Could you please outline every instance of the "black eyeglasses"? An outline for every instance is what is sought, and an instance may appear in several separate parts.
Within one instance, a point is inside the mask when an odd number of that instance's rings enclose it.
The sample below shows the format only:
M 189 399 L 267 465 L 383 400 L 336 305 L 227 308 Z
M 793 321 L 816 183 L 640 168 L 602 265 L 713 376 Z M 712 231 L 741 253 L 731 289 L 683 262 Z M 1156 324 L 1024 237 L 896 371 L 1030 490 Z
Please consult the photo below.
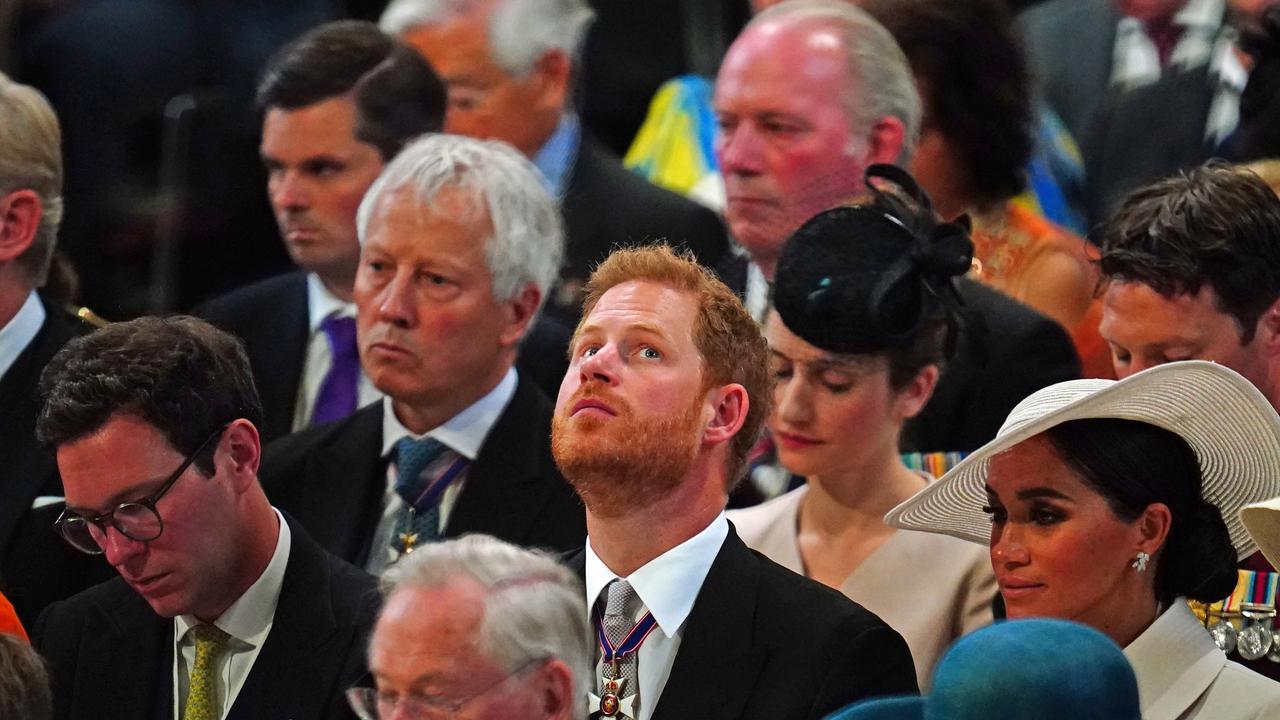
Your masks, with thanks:
M 223 426 L 206 438 L 163 483 L 151 496 L 140 500 L 124 502 L 107 512 L 93 517 L 86 517 L 70 511 L 64 510 L 55 523 L 54 528 L 73 547 L 82 552 L 93 555 L 102 554 L 108 523 L 126 537 L 134 541 L 145 542 L 157 539 L 163 531 L 163 521 L 155 505 L 175 483 L 214 439 L 220 437 L 227 427 Z

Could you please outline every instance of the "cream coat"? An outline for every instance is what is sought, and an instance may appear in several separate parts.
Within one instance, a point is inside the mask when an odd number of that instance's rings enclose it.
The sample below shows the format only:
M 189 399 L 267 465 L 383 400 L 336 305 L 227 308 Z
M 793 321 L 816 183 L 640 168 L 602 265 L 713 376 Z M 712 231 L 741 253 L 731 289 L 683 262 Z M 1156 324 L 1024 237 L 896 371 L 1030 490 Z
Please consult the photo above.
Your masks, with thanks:
M 1227 659 L 1195 617 L 1183 599 L 1179 599 L 1123 651 L 1135 670 L 1144 720 L 1274 720 L 1280 717 L 1280 684 Z
M 902 635 L 911 650 L 922 692 L 929 688 L 933 667 L 955 638 L 992 622 L 991 605 L 997 591 L 986 547 L 944 535 L 899 530 L 862 562 L 837 589 L 878 616 Z M 731 511 L 727 513 L 745 544 L 798 574 L 806 574 L 796 540 L 798 511 L 808 487 L 802 487 L 755 507 Z

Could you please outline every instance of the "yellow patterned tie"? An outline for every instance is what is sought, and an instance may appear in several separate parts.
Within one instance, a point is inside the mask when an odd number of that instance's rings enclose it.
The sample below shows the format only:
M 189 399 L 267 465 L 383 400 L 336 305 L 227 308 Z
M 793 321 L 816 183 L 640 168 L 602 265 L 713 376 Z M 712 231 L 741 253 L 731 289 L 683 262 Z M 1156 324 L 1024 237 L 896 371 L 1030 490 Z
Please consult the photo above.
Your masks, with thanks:
M 187 698 L 182 716 L 183 720 L 219 720 L 221 713 L 221 706 L 218 695 L 219 660 L 227 649 L 230 636 L 210 623 L 194 626 L 190 631 L 195 640 L 195 660 L 190 672 Z

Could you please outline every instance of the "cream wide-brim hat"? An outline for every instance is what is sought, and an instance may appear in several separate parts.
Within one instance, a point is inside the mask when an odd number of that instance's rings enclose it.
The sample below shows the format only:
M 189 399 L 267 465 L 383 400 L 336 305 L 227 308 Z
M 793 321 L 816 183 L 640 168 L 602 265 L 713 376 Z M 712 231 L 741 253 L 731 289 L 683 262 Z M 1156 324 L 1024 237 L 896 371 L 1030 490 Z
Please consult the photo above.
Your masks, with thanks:
M 1240 518 L 1255 543 L 1273 567 L 1280 567 L 1280 496 L 1266 501 L 1249 505 L 1240 511 Z
M 1203 477 L 1202 496 L 1220 510 L 1239 558 L 1250 556 L 1257 548 L 1239 517 L 1242 507 L 1280 495 L 1280 417 L 1262 394 L 1241 375 L 1219 364 L 1202 361 L 1181 361 L 1154 367 L 1119 381 L 1094 379 L 1062 382 L 1034 392 L 1013 409 L 994 440 L 968 456 L 945 475 L 890 511 L 884 519 L 892 527 L 945 534 L 986 545 L 990 540 L 991 521 L 981 509 L 989 501 L 985 489 L 990 457 L 1070 419 L 1113 418 L 1142 421 L 1176 433 L 1190 445 L 1199 461 Z

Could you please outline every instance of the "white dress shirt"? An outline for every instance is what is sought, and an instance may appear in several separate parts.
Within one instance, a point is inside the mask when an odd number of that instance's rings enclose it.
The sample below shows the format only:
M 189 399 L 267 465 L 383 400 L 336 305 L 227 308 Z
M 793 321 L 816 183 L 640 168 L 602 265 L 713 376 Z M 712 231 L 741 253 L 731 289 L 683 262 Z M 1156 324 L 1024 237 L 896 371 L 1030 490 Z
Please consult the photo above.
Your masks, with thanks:
M 685 623 L 703 583 L 728 534 L 728 522 L 723 511 L 704 530 L 649 562 L 624 579 L 630 584 L 644 605 L 634 620 L 638 621 L 647 610 L 657 622 L 657 632 L 651 632 L 638 651 L 639 701 L 635 720 L 649 720 L 664 688 L 679 648 Z M 593 609 L 609 583 L 618 577 L 596 554 L 588 536 L 585 551 L 585 578 L 587 609 L 594 625 Z M 595 676 L 590 684 L 593 693 L 597 690 L 603 667 L 599 661 L 600 649 L 596 646 Z M 709 677 L 714 676 L 714 668 L 708 668 Z
M 294 432 L 309 427 L 317 396 L 331 366 L 332 354 L 327 337 L 321 326 L 325 319 L 333 315 L 341 317 L 356 317 L 356 306 L 339 298 L 329 291 L 315 273 L 308 273 L 307 278 L 309 337 L 298 395 L 295 402 L 295 410 L 292 428 Z M 381 398 L 382 394 L 362 371 L 359 377 L 357 388 L 357 408 L 365 406 Z
M 472 462 L 476 459 L 489 433 L 512 399 L 518 383 L 518 374 L 514 368 L 510 368 L 499 383 L 487 394 L 446 422 L 422 435 L 415 434 L 405 427 L 396 416 L 389 398 L 383 398 L 382 458 L 387 458 L 393 455 L 397 441 L 407 437 L 417 439 L 431 437 Z M 398 515 L 405 510 L 405 504 L 395 490 L 396 468 L 393 461 L 387 465 L 387 483 L 384 495 L 382 515 L 375 532 L 366 570 L 377 576 L 399 556 L 390 543 Z M 463 471 L 445 490 L 439 501 L 439 531 L 443 531 L 459 494 L 466 481 L 468 471 Z
M 35 291 L 31 291 L 18 311 L 0 330 L 0 379 L 3 377 L 34 339 L 43 325 L 46 318 L 46 312 Z
M 213 624 L 230 636 L 229 651 L 221 658 L 217 677 L 218 695 L 221 700 L 220 718 L 225 718 L 244 684 L 256 659 L 272 628 L 290 551 L 291 535 L 287 524 L 277 509 L 279 532 L 275 549 L 271 559 L 261 575 Z M 174 661 L 173 666 L 174 718 L 180 718 L 188 693 L 190 669 L 195 663 L 195 643 L 188 631 L 201 622 L 193 616 L 181 615 L 174 619 Z

